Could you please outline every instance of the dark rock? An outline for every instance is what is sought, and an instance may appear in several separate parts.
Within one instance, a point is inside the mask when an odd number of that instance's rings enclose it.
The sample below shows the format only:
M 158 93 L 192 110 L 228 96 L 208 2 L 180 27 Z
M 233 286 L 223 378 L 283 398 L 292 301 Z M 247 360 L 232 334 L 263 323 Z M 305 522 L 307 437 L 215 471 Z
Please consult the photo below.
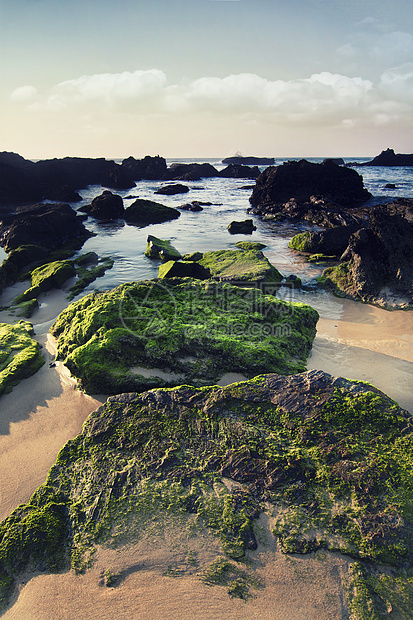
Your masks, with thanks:
M 273 165 L 275 160 L 273 157 L 268 158 L 266 157 L 259 157 L 241 156 L 235 155 L 237 156 L 228 157 L 223 159 L 221 163 L 229 164 L 233 164 L 250 165 L 254 166 L 259 165 Z
M 7 252 L 23 245 L 36 245 L 51 249 L 57 248 L 72 238 L 86 238 L 91 235 L 85 228 L 83 224 L 71 207 L 67 204 L 43 204 L 35 205 L 29 209 L 4 218 L 0 230 L 0 242 Z
M 368 228 L 362 228 L 351 236 L 347 248 L 341 257 L 342 265 L 327 269 L 323 274 L 329 281 L 334 283 L 342 292 L 351 297 L 385 307 L 413 307 L 413 224 L 406 219 L 397 214 L 390 214 L 386 208 L 377 207 L 372 210 Z
M 154 224 L 176 219 L 180 216 L 180 212 L 176 209 L 169 207 L 153 201 L 142 199 L 137 199 L 134 203 L 125 209 L 124 215 L 125 221 L 131 224 L 139 226 L 146 226 L 150 224 Z
M 230 164 L 223 170 L 219 174 L 220 177 L 229 178 L 239 178 L 256 179 L 260 175 L 260 171 L 257 166 L 252 168 L 248 166 L 237 164 Z
M 393 149 L 387 148 L 389 149 L 384 150 L 377 156 L 370 161 L 365 163 L 360 164 L 363 166 L 413 166 L 413 154 L 396 154 Z
M 114 194 L 108 190 L 104 190 L 102 194 L 96 197 L 92 200 L 91 204 L 80 208 L 79 210 L 84 212 L 96 218 L 109 220 L 123 217 L 125 211 L 122 198 L 121 196 Z
M 253 231 L 256 230 L 256 226 L 254 226 L 252 219 L 248 219 L 243 221 L 232 221 L 228 226 L 228 231 L 232 234 L 252 234 Z
M 189 192 L 189 188 L 187 186 L 180 184 L 170 184 L 162 187 L 155 191 L 155 194 L 169 195 L 173 195 L 181 193 L 185 193 Z
M 204 178 L 218 177 L 219 173 L 215 167 L 208 163 L 198 164 L 197 163 L 183 164 L 175 163 L 170 166 L 167 171 L 166 178 L 177 180 L 186 180 L 195 181 Z
M 158 277 L 161 278 L 176 278 L 174 277 L 184 278 L 188 277 L 203 280 L 210 278 L 210 271 L 195 261 L 182 261 L 170 260 L 159 267 Z
M 255 188 L 250 199 L 251 205 L 257 209 L 260 214 L 271 213 L 282 213 L 292 203 L 295 209 L 294 217 L 302 217 L 304 211 L 321 200 L 322 207 L 332 207 L 336 210 L 340 207 L 356 207 L 367 201 L 372 195 L 363 187 L 363 179 L 355 170 L 337 165 L 330 161 L 320 164 L 311 163 L 305 160 L 300 161 L 291 161 L 277 167 L 269 167 L 264 170 L 257 179 Z
M 203 208 L 198 201 L 192 201 L 191 203 L 187 203 L 179 206 L 178 208 L 179 208 L 186 211 L 199 212 L 203 210 Z
M 336 164 L 337 165 L 345 165 L 344 159 L 340 158 L 327 158 L 321 163 L 331 162 Z
M 299 233 L 292 238 L 289 244 L 290 248 L 303 252 L 314 254 L 325 254 L 331 256 L 341 256 L 347 247 L 350 237 L 356 230 L 356 226 L 339 226 L 320 231 Z
M 392 183 L 387 183 L 385 186 L 386 189 L 397 189 L 396 185 Z
M 72 187 L 67 185 L 63 186 L 46 190 L 47 199 L 58 202 L 65 202 L 69 203 L 80 202 L 82 198 L 79 193 L 75 191 Z
M 144 159 L 137 160 L 132 157 L 123 160 L 121 165 L 128 175 L 136 181 L 143 179 L 150 180 L 162 180 L 166 178 L 167 168 L 166 160 L 160 156 L 152 157 L 147 155 Z

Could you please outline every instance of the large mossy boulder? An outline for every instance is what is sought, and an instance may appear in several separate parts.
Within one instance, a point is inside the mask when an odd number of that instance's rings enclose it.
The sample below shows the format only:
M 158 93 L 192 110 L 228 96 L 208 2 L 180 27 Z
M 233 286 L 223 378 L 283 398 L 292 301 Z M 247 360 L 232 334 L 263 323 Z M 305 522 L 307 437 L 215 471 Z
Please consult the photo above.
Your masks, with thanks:
M 33 327 L 29 322 L 21 321 L 15 325 L 5 324 L 0 324 L 0 395 L 11 391 L 13 387 L 23 379 L 33 375 L 44 364 L 44 360 L 40 350 L 40 345 L 32 338 L 33 334 Z
M 76 276 L 76 271 L 72 261 L 67 260 L 63 261 L 55 261 L 44 265 L 33 270 L 30 277 L 31 283 L 31 287 L 15 299 L 16 304 L 37 298 L 40 294 L 52 289 L 59 288 L 70 278 Z
M 244 289 L 227 284 L 208 281 L 204 282 L 187 278 L 178 278 L 128 283 L 108 292 L 92 294 L 72 304 L 61 313 L 50 331 L 57 339 L 57 355 L 78 379 L 82 388 L 91 393 L 118 393 L 124 391 L 142 391 L 149 388 L 187 383 L 205 385 L 217 381 L 226 373 L 237 372 L 249 377 L 265 372 L 291 373 L 303 370 L 315 335 L 318 313 L 309 306 L 284 302 L 270 295 L 265 295 L 257 288 Z
M 281 282 L 283 277 L 273 265 L 272 265 L 260 250 L 252 249 L 246 250 L 238 249 L 236 250 L 224 250 L 205 252 L 199 264 L 209 270 L 212 278 L 223 281 L 240 282 Z
M 171 220 L 176 219 L 180 216 L 180 212 L 176 209 L 161 204 L 150 200 L 142 199 L 138 199 L 133 202 L 133 204 L 126 208 L 124 214 L 125 221 L 130 224 L 143 227 L 152 224 L 160 223 Z
M 246 561 L 242 574 L 249 576 L 238 584 L 238 596 L 246 596 L 250 585 L 257 581 L 256 562 L 248 562 L 249 552 L 257 548 L 257 533 L 263 533 L 263 520 L 255 527 L 256 519 L 263 513 L 283 552 L 291 556 L 322 550 L 321 561 L 329 550 L 357 560 L 346 576 L 347 586 L 343 591 L 343 606 L 355 620 L 386 617 L 388 608 L 398 618 L 411 618 L 413 592 L 412 579 L 413 492 L 412 479 L 413 429 L 411 417 L 384 394 L 368 384 L 333 377 L 319 370 L 291 376 L 268 374 L 222 388 L 185 386 L 113 397 L 88 417 L 81 434 L 63 447 L 44 484 L 34 494 L 28 503 L 16 509 L 0 526 L 0 597 L 3 605 L 10 599 L 17 577 L 28 568 L 51 572 L 71 566 L 75 571 L 87 571 L 97 545 L 114 549 L 161 537 L 164 546 L 168 530 L 184 539 L 188 554 L 198 548 L 206 529 L 216 541 L 221 565 L 240 575 L 232 561 Z M 261 537 L 262 550 L 266 549 L 265 535 Z

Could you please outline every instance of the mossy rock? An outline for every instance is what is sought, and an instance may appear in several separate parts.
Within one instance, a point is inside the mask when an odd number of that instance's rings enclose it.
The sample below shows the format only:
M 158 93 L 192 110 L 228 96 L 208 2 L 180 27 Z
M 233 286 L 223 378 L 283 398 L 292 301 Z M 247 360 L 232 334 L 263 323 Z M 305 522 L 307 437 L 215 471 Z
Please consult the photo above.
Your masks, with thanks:
M 112 268 L 114 263 L 113 259 L 107 258 L 98 259 L 97 255 L 93 252 L 89 253 L 85 257 L 80 263 L 78 259 L 74 261 L 76 265 L 76 274 L 78 279 L 72 287 L 70 287 L 69 292 L 68 299 L 71 300 L 82 292 L 88 285 L 104 275 L 106 271 Z M 95 266 L 86 266 L 89 263 Z M 87 256 L 89 260 L 85 260 Z M 78 257 L 81 259 L 84 257 Z
M 158 278 L 162 279 L 165 278 L 186 277 L 204 280 L 209 279 L 211 274 L 208 269 L 207 269 L 195 261 L 181 261 L 171 260 L 159 266 L 158 273 Z
M 159 259 L 164 262 L 166 262 L 171 260 L 176 261 L 181 259 L 182 257 L 178 250 L 173 246 L 169 240 L 163 240 L 151 235 L 148 235 L 147 240 L 147 247 L 145 252 L 145 256 L 149 258 Z
M 45 363 L 40 351 L 40 346 L 36 341 L 32 339 L 33 331 L 33 327 L 29 322 L 21 321 L 14 325 L 0 323 L 0 395 L 8 392 L 23 379 L 32 375 Z
M 242 241 L 238 241 L 235 245 L 237 248 L 245 250 L 261 250 L 268 246 L 265 245 L 265 244 L 258 242 Z
M 140 391 L 154 387 L 184 383 L 203 385 L 216 381 L 227 372 L 239 372 L 248 377 L 267 371 L 291 373 L 303 370 L 315 335 L 318 313 L 310 307 L 303 304 L 289 304 L 270 295 L 264 295 L 258 288 L 246 289 L 216 282 L 195 280 L 188 278 L 174 278 L 125 284 L 109 292 L 92 294 L 72 304 L 62 312 L 50 330 L 57 339 L 58 356 L 79 380 L 82 388 L 92 393 L 118 393 L 124 391 Z M 161 369 L 164 373 L 173 370 L 170 380 L 132 369 Z
M 29 318 L 33 315 L 34 311 L 39 307 L 37 299 L 36 298 L 21 303 L 11 307 L 10 309 L 10 313 L 18 317 Z
M 203 257 L 198 263 L 209 270 L 212 278 L 223 281 L 244 282 L 256 282 L 260 281 L 275 282 L 280 282 L 284 278 L 280 273 L 268 260 L 260 250 L 218 250 L 204 253 Z
M 66 260 L 62 261 L 55 261 L 44 265 L 35 269 L 31 272 L 31 287 L 14 299 L 14 303 L 19 303 L 33 299 L 42 293 L 55 288 L 58 289 L 70 278 L 76 275 L 76 271 L 72 261 Z
M 203 255 L 203 253 L 199 252 L 192 252 L 194 253 L 190 253 L 186 254 L 182 257 L 184 261 L 188 261 L 197 262 L 202 259 Z
M 356 558 L 347 601 L 354 619 L 379 618 L 383 600 L 398 618 L 410 618 L 413 597 L 412 554 L 413 518 L 413 427 L 411 417 L 393 401 L 369 384 L 333 377 L 318 370 L 290 376 L 268 374 L 222 388 L 217 386 L 199 388 L 187 386 L 114 396 L 88 417 L 81 434 L 63 447 L 44 484 L 35 492 L 28 504 L 18 508 L 0 526 L 0 596 L 4 604 L 12 592 L 16 577 L 29 566 L 47 571 L 59 570 L 70 556 L 73 569 L 86 570 L 96 544 L 113 548 L 151 538 L 172 524 L 180 528 L 185 539 L 196 541 L 205 528 L 221 543 L 223 552 L 233 560 L 242 560 L 248 551 L 257 548 L 253 522 L 263 511 L 268 515 L 281 546 L 287 553 L 310 553 L 321 547 Z M 235 564 L 223 555 L 200 576 L 207 585 L 225 585 L 230 595 L 248 598 L 253 581 L 248 564 Z M 223 482 L 228 478 L 235 482 L 230 491 Z
M 137 199 L 129 207 L 125 209 L 124 218 L 127 223 L 143 227 L 151 224 L 160 223 L 171 220 L 176 219 L 180 216 L 180 212 L 176 209 L 166 206 L 156 202 L 144 199 Z

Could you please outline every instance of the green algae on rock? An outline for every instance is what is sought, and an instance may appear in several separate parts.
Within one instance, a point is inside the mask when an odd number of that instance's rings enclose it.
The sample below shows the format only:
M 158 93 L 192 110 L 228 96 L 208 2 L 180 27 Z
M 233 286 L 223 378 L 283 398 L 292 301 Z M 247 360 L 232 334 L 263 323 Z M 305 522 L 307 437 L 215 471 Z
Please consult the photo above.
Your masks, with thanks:
M 303 304 L 290 304 L 270 295 L 263 294 L 258 288 L 243 288 L 224 283 L 194 280 L 187 277 L 129 283 L 107 292 L 91 294 L 73 303 L 61 313 L 51 329 L 51 333 L 57 337 L 57 355 L 78 379 L 82 388 L 91 393 L 117 393 L 125 391 L 140 391 L 156 387 L 186 383 L 205 385 L 215 382 L 228 372 L 239 372 L 248 378 L 264 372 L 293 373 L 303 371 L 315 335 L 318 312 Z M 163 374 L 170 372 L 170 378 L 159 376 L 159 368 Z
M 202 258 L 198 263 L 209 270 L 212 278 L 223 281 L 250 282 L 264 281 L 273 282 L 281 282 L 282 276 L 278 271 L 268 260 L 260 250 L 254 249 L 250 249 L 244 250 L 241 249 L 237 250 L 225 250 L 213 251 L 204 253 Z
M 33 270 L 30 276 L 32 286 L 14 300 L 16 304 L 33 299 L 42 293 L 55 288 L 59 288 L 70 278 L 75 276 L 76 272 L 72 261 L 65 260 L 51 262 L 44 265 Z
M 172 521 L 194 539 L 206 527 L 221 544 L 222 553 L 201 578 L 212 586 L 233 573 L 236 583 L 231 595 L 247 598 L 254 579 L 254 568 L 239 564 L 257 546 L 255 520 L 264 511 L 270 518 L 283 552 L 306 554 L 321 548 L 345 554 L 356 559 L 348 602 L 353 620 L 386 617 L 382 608 L 392 608 L 396 618 L 411 618 L 413 507 L 413 425 L 410 415 L 372 385 L 333 377 L 319 370 L 291 376 L 268 374 L 222 388 L 186 386 L 113 396 L 87 419 L 82 433 L 63 447 L 43 486 L 36 491 L 27 505 L 19 507 L 0 527 L 0 592 L 3 603 L 8 600 L 15 580 L 28 564 L 41 570 L 57 570 L 71 564 L 76 571 L 86 570 L 96 545 L 116 547 L 152 536 Z
M 176 261 L 181 259 L 182 257 L 178 250 L 173 246 L 169 240 L 163 240 L 151 235 L 148 235 L 147 240 L 147 248 L 144 254 L 149 258 L 156 258 L 161 260 L 165 262 L 172 260 Z
M 77 280 L 74 285 L 70 287 L 69 292 L 68 299 L 71 300 L 83 291 L 88 285 L 104 275 L 106 271 L 112 268 L 114 263 L 113 259 L 109 258 L 104 258 L 98 259 L 97 255 L 93 252 L 83 255 L 82 255 L 73 261 L 75 265 Z
M 29 322 L 21 321 L 14 325 L 0 323 L 0 395 L 8 392 L 23 379 L 33 375 L 44 364 L 44 360 L 40 350 L 40 346 L 36 341 L 32 339 L 33 331 L 33 327 Z

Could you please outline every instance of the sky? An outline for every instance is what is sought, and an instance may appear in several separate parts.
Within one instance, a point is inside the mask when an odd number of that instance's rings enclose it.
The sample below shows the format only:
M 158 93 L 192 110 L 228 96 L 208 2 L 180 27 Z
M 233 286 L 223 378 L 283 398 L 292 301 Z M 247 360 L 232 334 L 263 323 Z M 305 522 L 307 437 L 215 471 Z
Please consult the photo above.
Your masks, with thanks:
M 282 157 L 372 157 L 388 147 L 399 153 L 413 153 L 413 0 L 70 0 L 0 0 L 0 151 L 12 151 L 32 159 L 71 156 L 118 158 L 160 155 L 169 158 L 220 158 L 236 154 Z

